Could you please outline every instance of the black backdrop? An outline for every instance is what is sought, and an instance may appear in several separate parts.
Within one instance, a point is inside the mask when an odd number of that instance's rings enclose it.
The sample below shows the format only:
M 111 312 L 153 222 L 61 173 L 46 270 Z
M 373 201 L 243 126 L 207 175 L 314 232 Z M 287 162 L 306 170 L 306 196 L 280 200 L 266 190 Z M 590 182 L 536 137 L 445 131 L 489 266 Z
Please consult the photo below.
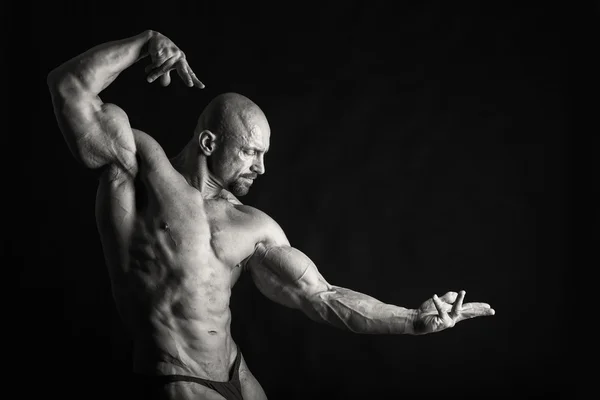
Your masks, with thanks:
M 434 293 L 465 289 L 468 301 L 487 301 L 498 311 L 495 317 L 467 321 L 443 333 L 419 337 L 357 335 L 314 323 L 300 313 L 269 302 L 244 275 L 232 291 L 233 334 L 253 372 L 271 399 L 432 397 L 528 398 L 566 392 L 562 366 L 565 344 L 565 322 L 556 317 L 564 314 L 567 237 L 567 112 L 569 41 L 561 10 L 515 4 L 458 6 L 434 2 L 391 8 L 368 2 L 343 3 L 314 9 L 300 3 L 287 3 L 276 8 L 246 4 L 148 5 L 133 13 L 99 3 L 41 5 L 33 15 L 24 15 L 32 40 L 33 74 L 27 78 L 32 88 L 27 94 L 32 110 L 25 122 L 36 134 L 29 141 L 21 206 L 28 205 L 22 240 L 5 241 L 5 247 L 19 263 L 22 288 L 29 294 L 20 299 L 23 335 L 44 389 L 48 393 L 67 391 L 66 397 L 81 398 L 67 388 L 91 388 L 94 394 L 110 394 L 125 382 L 130 360 L 129 343 L 112 303 L 94 218 L 95 179 L 72 160 L 55 122 L 44 77 L 54 66 L 98 43 L 156 29 L 173 39 L 185 52 L 198 77 L 208 86 L 204 91 L 186 88 L 175 76 L 170 88 L 145 83 L 142 63 L 125 71 L 101 97 L 126 109 L 133 126 L 152 134 L 171 156 L 187 141 L 202 108 L 217 94 L 232 90 L 252 98 L 265 112 L 272 127 L 271 150 L 266 160 L 266 172 L 242 201 L 266 212 L 282 226 L 293 245 L 308 254 L 330 282 L 372 295 L 386 302 L 414 308 Z

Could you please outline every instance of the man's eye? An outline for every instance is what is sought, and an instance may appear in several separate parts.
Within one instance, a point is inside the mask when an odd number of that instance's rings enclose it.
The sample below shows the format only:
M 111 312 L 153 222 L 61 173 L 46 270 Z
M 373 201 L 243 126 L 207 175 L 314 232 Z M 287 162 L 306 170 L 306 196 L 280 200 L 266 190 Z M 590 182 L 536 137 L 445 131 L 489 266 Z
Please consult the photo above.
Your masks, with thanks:
M 253 150 L 245 150 L 244 153 L 249 156 L 251 156 L 255 155 L 255 151 Z

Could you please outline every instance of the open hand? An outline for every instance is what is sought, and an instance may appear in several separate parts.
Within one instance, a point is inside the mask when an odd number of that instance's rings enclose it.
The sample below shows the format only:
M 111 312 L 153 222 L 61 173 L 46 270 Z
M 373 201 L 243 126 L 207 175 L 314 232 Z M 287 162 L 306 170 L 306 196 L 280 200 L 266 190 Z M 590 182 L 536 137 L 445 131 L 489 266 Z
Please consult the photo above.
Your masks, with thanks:
M 495 310 L 491 308 L 489 304 L 477 302 L 462 304 L 466 293 L 463 289 L 460 293 L 450 292 L 441 297 L 434 296 L 430 299 L 426 300 L 417 310 L 417 314 L 413 324 L 415 334 L 422 334 L 438 332 L 448 328 L 453 327 L 456 323 L 466 319 L 483 316 L 490 316 L 495 314 Z
M 152 82 L 159 78 L 163 86 L 167 86 L 171 83 L 170 72 L 175 69 L 180 77 L 188 87 L 193 87 L 204 88 L 205 86 L 196 76 L 187 62 L 185 54 L 167 37 L 157 32 L 154 32 L 148 44 L 148 51 L 152 62 L 145 69 L 148 82 Z

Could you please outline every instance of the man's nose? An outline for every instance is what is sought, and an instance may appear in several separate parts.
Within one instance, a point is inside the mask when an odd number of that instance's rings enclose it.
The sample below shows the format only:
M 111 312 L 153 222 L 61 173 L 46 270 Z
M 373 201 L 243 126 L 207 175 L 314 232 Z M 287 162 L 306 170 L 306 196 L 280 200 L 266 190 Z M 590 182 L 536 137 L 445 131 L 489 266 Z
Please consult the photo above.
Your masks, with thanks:
M 257 157 L 252 167 L 252 171 L 257 174 L 261 175 L 265 173 L 265 166 L 264 159 L 263 155 L 259 155 L 261 156 Z

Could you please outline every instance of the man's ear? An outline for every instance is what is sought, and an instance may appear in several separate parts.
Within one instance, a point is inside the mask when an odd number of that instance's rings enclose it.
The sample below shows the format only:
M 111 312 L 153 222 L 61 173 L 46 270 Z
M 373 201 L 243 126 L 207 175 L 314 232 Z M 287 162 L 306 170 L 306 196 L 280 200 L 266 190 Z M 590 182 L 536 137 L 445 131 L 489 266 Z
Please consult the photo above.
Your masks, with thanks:
M 217 146 L 216 135 L 209 130 L 204 130 L 199 133 L 198 139 L 198 143 L 201 151 L 204 155 L 209 156 L 214 152 Z

